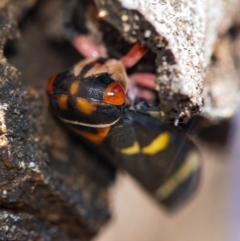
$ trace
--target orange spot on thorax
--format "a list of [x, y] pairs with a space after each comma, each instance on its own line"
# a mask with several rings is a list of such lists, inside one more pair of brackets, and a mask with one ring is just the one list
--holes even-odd
[[70, 86], [69, 91], [70, 95], [73, 96], [77, 93], [80, 87], [80, 81], [78, 80], [76, 80], [72, 82]]
[[76, 100], [76, 108], [79, 110], [77, 111], [84, 113], [82, 114], [91, 115], [96, 109], [96, 105], [92, 103], [86, 99], [85, 98], [77, 97]]
[[62, 95], [64, 94], [57, 96], [57, 100], [59, 108], [63, 110], [66, 110], [68, 107], [68, 96], [66, 95]]
[[95, 144], [101, 144], [101, 143], [107, 135], [110, 129], [110, 127], [106, 127], [104, 128], [97, 128], [97, 133], [95, 134], [83, 131], [77, 131], [77, 133], [91, 142], [93, 142]]

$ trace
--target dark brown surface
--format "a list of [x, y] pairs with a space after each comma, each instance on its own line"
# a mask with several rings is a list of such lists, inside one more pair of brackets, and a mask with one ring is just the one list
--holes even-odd
[[17, 214], [6, 211], [2, 211], [0, 215], [0, 223], [1, 221], [0, 234], [1, 232], [0, 240], [20, 241], [27, 240], [67, 240], [65, 241], [80, 240], [78, 239], [70, 238], [65, 232], [55, 225], [51, 225], [49, 222], [45, 222], [31, 215], [24, 213], [17, 213]]
[[[1, 133], [0, 190], [0, 225], [2, 229], [0, 233], [0, 240], [46, 240], [46, 236], [51, 240], [59, 240], [60, 235], [65, 240], [89, 240], [109, 218], [107, 189], [114, 179], [114, 169], [100, 161], [96, 156], [91, 155], [79, 141], [70, 137], [54, 118], [48, 108], [48, 102], [45, 90], [46, 81], [53, 74], [70, 66], [79, 57], [67, 43], [51, 44], [43, 30], [45, 16], [42, 12], [44, 5], [40, 5], [35, 9], [31, 10], [21, 24], [21, 38], [13, 41], [9, 42], [4, 52], [8, 60], [12, 65], [5, 61], [4, 57], [0, 55], [1, 105], [2, 114]], [[2, 48], [7, 38], [19, 35], [16, 28], [17, 20], [27, 8], [31, 6], [30, 1], [18, 1], [12, 6], [10, 2], [0, 9], [0, 19], [2, 24], [0, 28], [0, 43]]]

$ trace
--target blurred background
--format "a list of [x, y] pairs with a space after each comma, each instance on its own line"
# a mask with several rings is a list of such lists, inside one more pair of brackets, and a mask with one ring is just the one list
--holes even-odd
[[206, 146], [202, 152], [203, 158], [203, 169], [200, 187], [195, 196], [184, 205], [174, 212], [170, 213], [166, 210], [160, 207], [145, 193], [129, 175], [121, 173], [118, 177], [117, 182], [110, 192], [113, 210], [113, 218], [111, 222], [103, 228], [99, 236], [94, 241], [122, 240], [127, 241], [133, 240], [144, 241], [146, 240], [151, 241], [160, 240], [167, 241], [172, 240], [185, 241], [189, 241], [193, 240], [198, 241], [216, 241], [239, 240], [239, 215], [235, 215], [240, 202], [232, 202], [234, 197], [234, 193], [238, 187], [236, 180], [234, 166], [234, 161], [238, 161], [237, 159], [231, 160], [231, 154], [229, 154], [229, 150], [219, 149], [212, 152], [211, 147]]

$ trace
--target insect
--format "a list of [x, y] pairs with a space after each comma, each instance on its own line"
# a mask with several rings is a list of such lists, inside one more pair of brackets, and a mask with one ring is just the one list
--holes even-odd
[[157, 97], [156, 77], [155, 73], [135, 73], [128, 76], [125, 68], [131, 68], [145, 55], [146, 49], [138, 42], [119, 60], [108, 57], [106, 53], [91, 41], [86, 35], [78, 33], [71, 23], [76, 1], [69, 1], [64, 22], [67, 37], [78, 51], [86, 58], [68, 70], [53, 76], [48, 80], [47, 91], [53, 113], [84, 140], [93, 150], [116, 166], [126, 170], [142, 184], [155, 198], [159, 202], [169, 208], [176, 207], [190, 196], [194, 191], [199, 183], [200, 165], [200, 156], [194, 144], [179, 130], [171, 125], [165, 124], [152, 116], [160, 116], [158, 107], [153, 107]]
[[186, 199], [189, 195], [193, 193], [199, 182], [200, 166], [200, 155], [192, 142], [180, 131], [171, 125], [165, 124], [151, 116], [151, 112], [155, 109], [148, 105], [145, 100], [133, 101], [126, 95], [129, 84], [123, 61], [109, 58], [98, 58], [88, 58], [80, 62], [68, 70], [53, 76], [48, 80], [47, 89], [51, 108], [55, 115], [69, 126], [73, 130], [92, 146], [93, 150], [97, 150], [100, 155], [102, 155], [115, 165], [126, 170], [142, 184], [154, 197], [159, 202], [170, 208], [175, 207]]

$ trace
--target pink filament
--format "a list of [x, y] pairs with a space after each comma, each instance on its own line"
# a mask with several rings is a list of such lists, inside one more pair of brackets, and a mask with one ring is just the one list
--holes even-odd
[[136, 43], [128, 52], [126, 55], [121, 58], [121, 60], [123, 64], [126, 68], [129, 68], [133, 66], [143, 57], [146, 52], [146, 50], [139, 44], [141, 43]]
[[103, 52], [101, 50], [98, 46], [91, 41], [88, 37], [83, 35], [80, 35], [73, 40], [73, 45], [77, 50], [79, 52], [85, 57], [87, 58], [94, 57], [107, 57], [107, 55]]
[[130, 76], [131, 80], [132, 80], [137, 84], [147, 88], [155, 90], [156, 86], [155, 79], [156, 81], [156, 76], [155, 74], [147, 73], [134, 73], [134, 74]]

